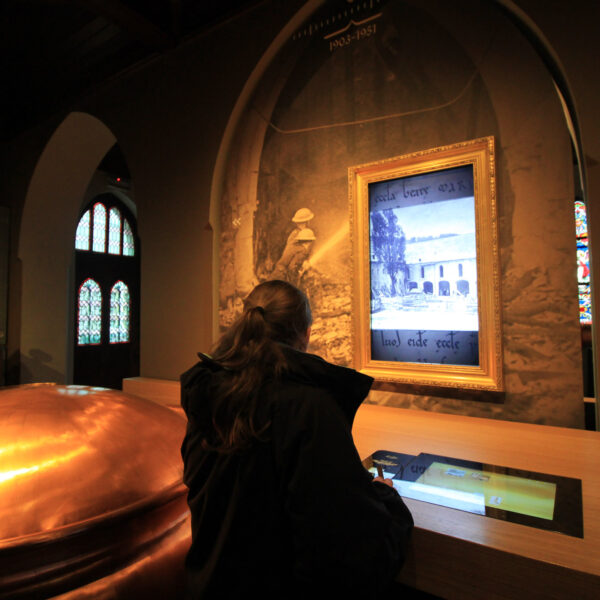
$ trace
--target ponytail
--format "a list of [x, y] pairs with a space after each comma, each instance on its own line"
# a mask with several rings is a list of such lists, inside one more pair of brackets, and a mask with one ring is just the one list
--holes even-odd
[[306, 350], [307, 332], [312, 323], [312, 317], [308, 300], [303, 292], [289, 283], [277, 279], [257, 285], [245, 300], [243, 313], [232, 326], [217, 342], [212, 352], [212, 359], [232, 375], [224, 378], [216, 393], [212, 422], [214, 430], [205, 437], [205, 447], [221, 451], [231, 451], [247, 447], [254, 439], [260, 439], [270, 424], [256, 424], [256, 413], [260, 403], [260, 389], [267, 380], [278, 378], [288, 366], [281, 344], [286, 344], [300, 350]]

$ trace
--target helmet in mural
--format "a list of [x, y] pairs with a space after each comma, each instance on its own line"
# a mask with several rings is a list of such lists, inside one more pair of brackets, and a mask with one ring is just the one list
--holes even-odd
[[306, 228], [302, 230], [301, 230], [298, 235], [296, 239], [297, 242], [311, 241], [315, 241], [316, 239], [314, 233], [311, 229], [307, 228]]
[[292, 219], [293, 222], [297, 223], [301, 223], [309, 221], [314, 217], [313, 213], [310, 209], [306, 208], [302, 208], [297, 210]]

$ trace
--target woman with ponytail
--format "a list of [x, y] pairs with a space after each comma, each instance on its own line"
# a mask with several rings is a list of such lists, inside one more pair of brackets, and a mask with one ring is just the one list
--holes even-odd
[[192, 544], [186, 559], [188, 597], [202, 599], [235, 599], [255, 595], [264, 599], [289, 599], [331, 595], [342, 598], [378, 598], [389, 589], [403, 562], [405, 548], [413, 523], [410, 513], [388, 479], [372, 478], [362, 466], [350, 433], [355, 412], [370, 390], [372, 379], [353, 370], [333, 365], [307, 352], [312, 320], [309, 303], [304, 293], [287, 282], [275, 280], [259, 284], [245, 300], [243, 313], [214, 346], [211, 355], [200, 354], [200, 362], [181, 376], [182, 404], [188, 418], [187, 432], [181, 448], [192, 521]]

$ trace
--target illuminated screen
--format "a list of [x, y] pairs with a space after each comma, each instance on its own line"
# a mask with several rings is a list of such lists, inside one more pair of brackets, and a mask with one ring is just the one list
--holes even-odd
[[373, 476], [377, 476], [379, 467], [385, 477], [391, 479], [396, 490], [404, 497], [490, 517], [563, 533], [583, 538], [583, 518], [581, 480], [577, 479], [527, 471], [423, 453], [416, 456], [379, 450], [362, 462]]
[[374, 360], [479, 366], [479, 325], [477, 279], [477, 253], [473, 165], [464, 166], [373, 183], [369, 184], [371, 332], [371, 353]]
[[417, 480], [419, 484], [478, 495], [485, 506], [550, 520], [553, 518], [556, 490], [556, 484], [508, 475], [453, 466], [435, 461]]

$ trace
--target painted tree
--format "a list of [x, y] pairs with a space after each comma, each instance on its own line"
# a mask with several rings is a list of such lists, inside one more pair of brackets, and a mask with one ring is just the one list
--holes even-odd
[[371, 213], [371, 254], [384, 265], [385, 272], [389, 275], [391, 282], [390, 290], [392, 295], [404, 295], [405, 291], [403, 283], [406, 275], [406, 264], [405, 260], [406, 238], [403, 230], [399, 223], [396, 215], [392, 209], [387, 209], [382, 211], [375, 211]]

